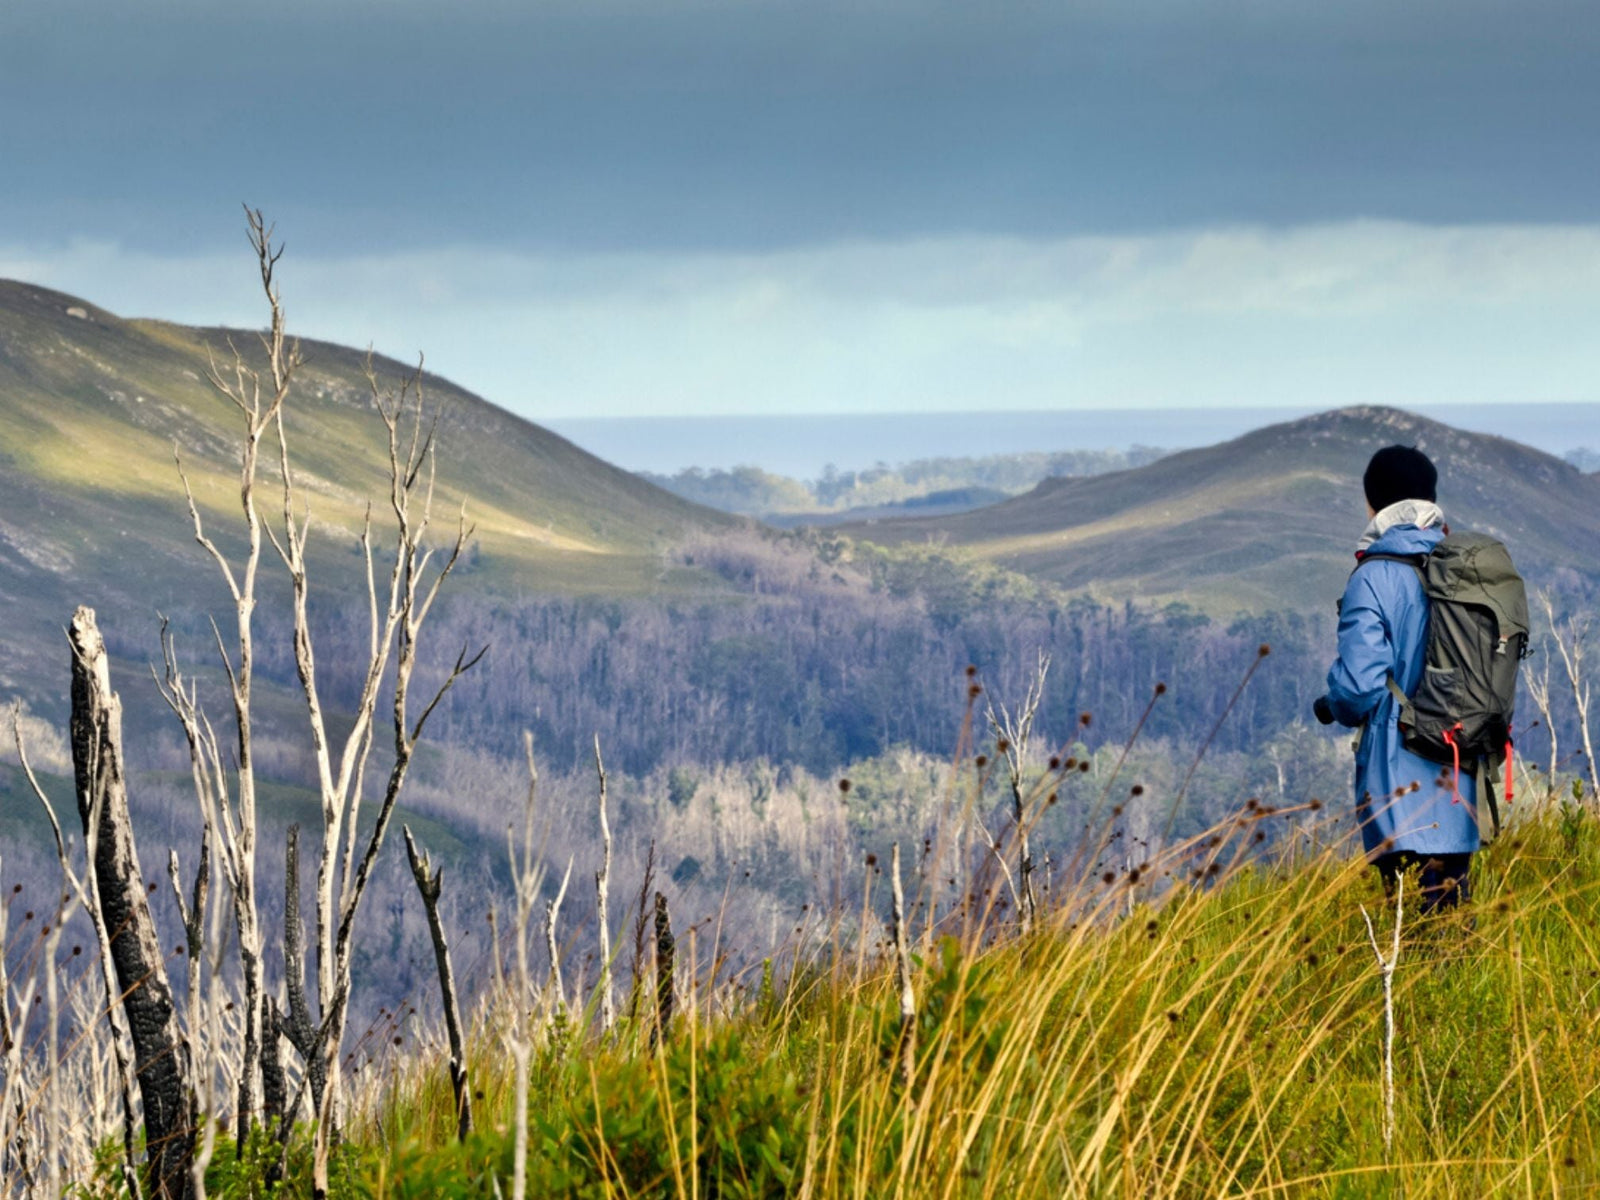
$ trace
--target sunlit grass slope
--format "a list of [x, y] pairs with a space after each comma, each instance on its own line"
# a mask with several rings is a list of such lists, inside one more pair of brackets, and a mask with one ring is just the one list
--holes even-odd
[[[904, 1197], [1522, 1195], [1594, 1194], [1600, 1187], [1600, 1055], [1593, 1030], [1600, 1015], [1600, 864], [1594, 818], [1535, 817], [1517, 826], [1478, 859], [1474, 902], [1461, 914], [1422, 920], [1408, 904], [1395, 983], [1396, 1135], [1384, 1152], [1381, 984], [1360, 908], [1370, 911], [1386, 952], [1394, 918], [1369, 869], [1334, 851], [1316, 851], [1271, 867], [1238, 865], [1260, 822], [1303, 818], [1252, 813], [1172, 868], [1189, 879], [1156, 903], [1124, 873], [1094, 882], [1035, 939], [941, 937], [922, 943], [915, 977], [919, 1011], [915, 1078], [905, 1087], [896, 1070], [897, 1013], [892, 971], [879, 956], [821, 964], [769, 992], [750, 979], [740, 1015], [706, 1018], [712, 992], [703, 978], [688, 1005], [701, 1019], [682, 1022], [665, 1048], [651, 1051], [637, 1033], [605, 1049], [551, 1037], [535, 1063], [530, 1195]], [[425, 1055], [408, 1058], [358, 1135], [361, 1186], [386, 1198], [509, 1194], [511, 1081], [503, 1046], [481, 1028], [471, 1069], [482, 1132], [456, 1145], [444, 1063]]]
[[845, 525], [851, 535], [885, 544], [943, 542], [1028, 575], [1110, 598], [1180, 599], [1207, 609], [1268, 611], [1329, 604], [1350, 569], [1353, 544], [1366, 518], [1359, 478], [1372, 451], [1392, 443], [1418, 445], [1440, 468], [1439, 498], [1452, 524], [1493, 533], [1506, 541], [1525, 573], [1556, 567], [1587, 572], [1600, 557], [1600, 478], [1512, 440], [1467, 432], [1399, 410], [1358, 406], [1273, 425], [1225, 443], [1178, 453], [1139, 468], [1091, 477], [1047, 480], [1032, 491], [1001, 504], [955, 515]]
[[[10, 616], [0, 690], [21, 684], [18, 658], [57, 648], [58, 630], [76, 603], [90, 603], [117, 620], [153, 621], [155, 609], [221, 608], [223, 587], [195, 544], [173, 456], [180, 453], [211, 531], [227, 550], [237, 539], [240, 414], [206, 380], [210, 352], [227, 365], [230, 339], [255, 362], [261, 358], [256, 334], [123, 319], [75, 298], [26, 284], [0, 281], [0, 599]], [[464, 501], [477, 535], [462, 571], [472, 587], [557, 592], [636, 593], [693, 584], [664, 572], [660, 550], [689, 531], [730, 525], [732, 519], [688, 503], [443, 380], [426, 377], [427, 403], [440, 411], [436, 521], [447, 536]], [[324, 566], [323, 585], [337, 588], [360, 580], [349, 556], [366, 504], [387, 496], [386, 434], [370, 404], [360, 352], [324, 343], [304, 343], [306, 363], [286, 410], [293, 463], [318, 528], [311, 549]], [[275, 446], [263, 468], [262, 505], [271, 512], [277, 475]], [[379, 375], [393, 385], [408, 371], [402, 364], [379, 359]]]

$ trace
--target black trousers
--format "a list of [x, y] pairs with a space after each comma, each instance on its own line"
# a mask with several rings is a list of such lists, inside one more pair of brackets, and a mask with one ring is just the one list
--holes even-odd
[[1468, 876], [1472, 857], [1470, 853], [1425, 855], [1409, 851], [1395, 851], [1372, 860], [1381, 877], [1386, 895], [1393, 896], [1400, 873], [1414, 865], [1420, 868], [1421, 910], [1426, 913], [1450, 909], [1469, 899]]

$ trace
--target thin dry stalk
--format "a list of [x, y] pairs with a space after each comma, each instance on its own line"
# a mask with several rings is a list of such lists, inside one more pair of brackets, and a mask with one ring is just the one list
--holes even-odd
[[1403, 894], [1404, 876], [1402, 872], [1397, 879], [1395, 910], [1395, 921], [1391, 951], [1386, 958], [1378, 944], [1371, 919], [1363, 905], [1361, 910], [1382, 981], [1384, 1001], [1384, 1064], [1383, 1077], [1384, 1099], [1384, 1121], [1383, 1130], [1386, 1156], [1391, 1156], [1395, 1125], [1395, 1100], [1393, 1058], [1395, 1035], [1393, 1000], [1393, 977], [1399, 956], [1403, 911]]
[[556, 931], [559, 909], [570, 881], [573, 861], [569, 856], [569, 862], [555, 897], [546, 903], [544, 925], [544, 932], [549, 964], [548, 985], [548, 999], [552, 1012], [558, 1015], [564, 1015], [566, 1011], [565, 993], [560, 970], [560, 952]]
[[[157, 689], [183, 728], [190, 757], [191, 781], [201, 821], [200, 853], [190, 898], [186, 901], [177, 850], [169, 850], [168, 875], [183, 925], [188, 969], [185, 1020], [191, 1062], [196, 1070], [217, 1071], [217, 1046], [206, 1039], [217, 1023], [204, 1015], [205, 927], [209, 910], [212, 848], [219, 840], [219, 810], [225, 810], [228, 791], [227, 770], [216, 732], [199, 708], [197, 686], [182, 675], [170, 624], [162, 616], [160, 633], [163, 661], [163, 674], [150, 670]], [[224, 877], [237, 906], [239, 894], [237, 887], [238, 845], [234, 837], [222, 857]], [[198, 1195], [204, 1195], [203, 1174], [216, 1140], [208, 1127], [204, 1159], [190, 1169]], [[206, 1107], [195, 1110], [211, 1118], [215, 1087], [209, 1078], [203, 1087]], [[233, 914], [237, 928], [240, 913], [236, 906]], [[245, 1072], [243, 1061], [235, 1069]]]
[[898, 842], [892, 847], [891, 864], [892, 890], [892, 919], [896, 961], [900, 1023], [899, 1031], [900, 1045], [899, 1072], [909, 1102], [915, 1072], [916, 1034], [916, 1000], [912, 979], [904, 896], [901, 876], [900, 847]]
[[[1094, 827], [1100, 820], [1105, 810], [1113, 787], [1151, 716], [1157, 703], [1168, 690], [1165, 682], [1157, 682], [1144, 709], [1121, 748], [1118, 758], [1108, 775], [1090, 811], [1086, 827]], [[1081, 839], [1067, 866], [1065, 874], [1069, 880], [1075, 882], [1080, 879], [1085, 864], [1101, 854], [1105, 848], [1104, 840], [1097, 842]], [[1068, 756], [1063, 762], [1063, 769], [1070, 765], [1071, 760]], [[1104, 829], [1109, 833], [1109, 824]]]
[[598, 805], [599, 823], [602, 839], [602, 866], [595, 876], [599, 927], [600, 963], [600, 978], [599, 982], [601, 1027], [603, 1034], [609, 1034], [615, 1022], [615, 1016], [612, 977], [612, 954], [608, 912], [608, 895], [612, 856], [612, 840], [607, 811], [607, 778], [601, 754], [600, 738], [596, 733], [594, 740], [595, 763], [598, 780]]
[[60, 1015], [58, 974], [53, 965], [58, 961], [59, 947], [63, 924], [70, 912], [70, 902], [63, 896], [63, 902], [57, 907], [54, 922], [46, 926], [44, 948], [47, 1037], [47, 1077], [50, 1082], [46, 1100], [46, 1141], [47, 1186], [50, 1194], [62, 1195], [63, 1170], [67, 1156], [67, 1123], [64, 1117], [65, 1088], [61, 1086], [62, 1066], [59, 1043]]
[[[21, 1176], [28, 1193], [33, 1190], [24, 1147], [13, 1152], [13, 1143], [22, 1141], [26, 1130], [21, 1100], [23, 1085], [23, 1041], [21, 1026], [25, 1011], [13, 1022], [10, 1006], [12, 986], [6, 951], [8, 946], [9, 904], [0, 901], [0, 1172], [11, 1178], [14, 1173]], [[5, 860], [0, 855], [0, 869]]]
[[1170, 838], [1179, 812], [1195, 774], [1219, 731], [1243, 694], [1260, 665], [1270, 653], [1270, 646], [1262, 643], [1238, 685], [1200, 746], [1173, 801], [1162, 835], [1163, 842]]

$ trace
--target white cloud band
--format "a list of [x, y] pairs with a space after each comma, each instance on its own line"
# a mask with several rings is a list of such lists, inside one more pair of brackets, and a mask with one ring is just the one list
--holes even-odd
[[[760, 254], [528, 254], [465, 246], [374, 257], [286, 257], [282, 281], [293, 326], [302, 333], [407, 355], [422, 347], [437, 370], [528, 416], [1074, 407], [1593, 400], [1600, 396], [1600, 346], [1591, 334], [1600, 311], [1600, 226], [1428, 226], [1383, 222], [1348, 222], [1286, 229], [1223, 228], [1140, 236], [1030, 240], [984, 237], [837, 245]], [[56, 247], [0, 247], [0, 273], [68, 291], [117, 311], [198, 323], [256, 324], [261, 314], [246, 256], [160, 257], [105, 243], [76, 242]]]

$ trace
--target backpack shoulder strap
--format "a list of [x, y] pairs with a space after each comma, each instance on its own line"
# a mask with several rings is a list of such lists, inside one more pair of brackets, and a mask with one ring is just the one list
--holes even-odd
[[[1361, 554], [1351, 575], [1369, 562], [1376, 561], [1390, 561], [1410, 565], [1416, 571], [1426, 597], [1427, 586], [1426, 563], [1428, 558], [1426, 554], [1407, 555], [1377, 552]], [[1413, 704], [1411, 699], [1399, 685], [1391, 673], [1386, 678], [1387, 687], [1398, 707], [1401, 725], [1411, 725], [1414, 721]]]
[[1386, 685], [1397, 706], [1398, 722], [1403, 731], [1415, 724], [1415, 713], [1413, 701], [1398, 684], [1393, 675], [1386, 675]]
[[[1417, 573], [1425, 594], [1427, 590], [1427, 580], [1426, 565], [1428, 558], [1426, 554], [1406, 555], [1378, 552], [1360, 554], [1350, 574], [1351, 579], [1367, 563], [1375, 561], [1392, 561], [1411, 565]], [[1343, 599], [1339, 598], [1335, 606], [1336, 614], [1342, 613]]]
[[1424, 554], [1417, 554], [1409, 555], [1375, 552], [1361, 555], [1356, 564], [1355, 571], [1367, 563], [1375, 561], [1389, 561], [1402, 563], [1412, 566], [1416, 571], [1421, 579], [1426, 583], [1426, 564], [1428, 556]]

